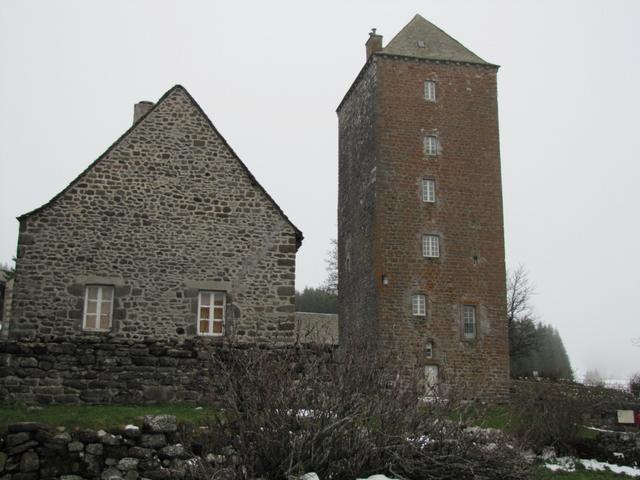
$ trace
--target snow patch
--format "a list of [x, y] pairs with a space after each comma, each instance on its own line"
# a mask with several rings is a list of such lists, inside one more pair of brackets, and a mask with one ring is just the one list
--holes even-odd
[[592, 459], [575, 459], [571, 457], [557, 457], [554, 463], [546, 463], [545, 467], [554, 472], [559, 471], [574, 472], [576, 463], [577, 462], [581, 463], [586, 470], [601, 471], [609, 470], [617, 474], [621, 473], [633, 477], [640, 477], [640, 468], [636, 468], [627, 466], [622, 466], [599, 461]]
[[385, 476], [387, 475], [379, 474], [375, 474], [365, 479], [356, 479], [359, 480], [398, 480]]
[[306, 473], [300, 477], [299, 478], [298, 480], [320, 480], [318, 475], [314, 472], [308, 472], [310, 473]]

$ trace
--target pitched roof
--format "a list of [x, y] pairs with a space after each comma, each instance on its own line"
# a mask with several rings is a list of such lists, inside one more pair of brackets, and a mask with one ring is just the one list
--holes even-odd
[[141, 122], [148, 115], [162, 104], [164, 100], [177, 90], [182, 91], [193, 105], [206, 120], [210, 127], [237, 160], [250, 179], [251, 183], [261, 190], [272, 204], [276, 210], [291, 226], [294, 230], [296, 238], [296, 244], [299, 249], [304, 237], [302, 232], [297, 228], [285, 214], [275, 201], [262, 186], [253, 175], [213, 124], [201, 107], [184, 87], [180, 85], [175, 85], [162, 96], [155, 105], [151, 108], [143, 115], [125, 132], [99, 157], [93, 162], [61, 191], [45, 204], [16, 218], [20, 221], [45, 209], [63, 195], [85, 175], [89, 171], [123, 141]]
[[389, 43], [380, 53], [425, 59], [450, 61], [491, 65], [465, 47], [456, 40], [421, 16], [417, 14]]

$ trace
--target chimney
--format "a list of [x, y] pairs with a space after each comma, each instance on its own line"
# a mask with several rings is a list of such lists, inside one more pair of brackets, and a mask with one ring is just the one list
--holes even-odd
[[369, 38], [366, 43], [366, 59], [368, 60], [372, 54], [382, 50], [382, 36], [376, 33], [376, 28], [372, 28], [372, 30], [369, 34]]
[[154, 105], [154, 103], [149, 101], [142, 101], [134, 104], [134, 111], [133, 124], [137, 123], [141, 117], [145, 115]]

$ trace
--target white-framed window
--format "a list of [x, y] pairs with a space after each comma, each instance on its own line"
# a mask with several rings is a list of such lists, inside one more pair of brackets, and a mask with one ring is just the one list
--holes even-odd
[[432, 359], [433, 357], [433, 342], [431, 341], [427, 341], [425, 348], [425, 355], [427, 359]]
[[426, 296], [421, 294], [417, 294], [412, 296], [412, 316], [426, 316]]
[[463, 335], [466, 340], [476, 339], [476, 307], [473, 305], [463, 305]]
[[435, 180], [431, 179], [422, 179], [422, 198], [423, 202], [430, 203], [435, 203]]
[[224, 335], [225, 319], [225, 305], [226, 297], [225, 292], [217, 291], [202, 291], [199, 293], [198, 306], [197, 331], [198, 335], [213, 336], [220, 336]]
[[423, 153], [426, 155], [434, 156], [438, 154], [438, 138], [434, 135], [425, 135], [423, 141]]
[[439, 235], [424, 235], [423, 237], [422, 246], [423, 256], [429, 258], [437, 258], [440, 256], [439, 239]]
[[424, 82], [424, 96], [425, 100], [432, 102], [436, 102], [436, 85], [435, 81], [429, 80], [428, 80]]
[[112, 326], [112, 319], [114, 290], [113, 286], [103, 285], [87, 285], [85, 288], [85, 296], [83, 322], [83, 330], [90, 331], [109, 331]]

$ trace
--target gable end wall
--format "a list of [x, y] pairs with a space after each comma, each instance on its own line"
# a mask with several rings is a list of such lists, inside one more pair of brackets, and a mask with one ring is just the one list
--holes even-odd
[[85, 335], [82, 329], [84, 286], [88, 283], [107, 283], [115, 286], [113, 329], [106, 336], [137, 340], [146, 338], [183, 340], [195, 336], [198, 293], [199, 289], [227, 289], [227, 335], [244, 342], [290, 342], [294, 337], [293, 309], [297, 231], [253, 179], [182, 88], [175, 88], [101, 159], [44, 208], [21, 218], [10, 336]]

